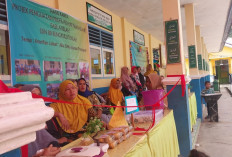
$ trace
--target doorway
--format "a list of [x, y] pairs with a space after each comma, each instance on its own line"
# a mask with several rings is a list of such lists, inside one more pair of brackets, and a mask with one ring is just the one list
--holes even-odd
[[216, 61], [215, 61], [216, 77], [219, 81], [221, 85], [222, 84], [229, 84], [230, 77], [229, 70], [229, 65], [228, 60], [218, 60]]

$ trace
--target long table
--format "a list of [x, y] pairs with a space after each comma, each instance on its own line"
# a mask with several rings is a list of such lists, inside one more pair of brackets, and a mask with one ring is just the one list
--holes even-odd
[[[123, 156], [128, 157], [139, 157], [143, 156], [150, 157], [176, 157], [180, 154], [175, 122], [172, 110], [166, 110], [165, 109], [164, 116], [149, 132], [143, 135], [137, 136], [139, 135], [134, 135], [132, 136], [127, 140], [118, 145], [116, 148], [112, 149], [108, 149], [108, 153], [103, 156], [105, 157], [109, 156], [112, 157], [119, 157]], [[79, 143], [79, 140], [78, 140], [71, 143], [62, 149], [63, 150], [67, 148], [69, 148], [76, 145], [75, 143]], [[149, 123], [145, 123], [141, 124], [136, 124], [136, 126], [140, 127], [144, 127], [146, 128], [151, 124]]]

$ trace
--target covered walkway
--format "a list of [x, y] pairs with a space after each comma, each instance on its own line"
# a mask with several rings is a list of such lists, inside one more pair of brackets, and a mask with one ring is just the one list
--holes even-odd
[[[201, 123], [197, 144], [199, 144], [200, 145], [195, 148], [197, 149], [204, 152], [211, 157], [227, 157], [231, 156], [232, 138], [232, 117], [231, 113], [232, 109], [231, 101], [232, 103], [232, 98], [224, 87], [221, 87], [221, 90], [222, 96], [219, 100], [218, 104], [219, 114], [219, 121], [218, 123], [214, 122], [209, 122], [205, 120]], [[205, 118], [206, 115], [206, 109], [205, 107], [204, 114], [203, 112]]]

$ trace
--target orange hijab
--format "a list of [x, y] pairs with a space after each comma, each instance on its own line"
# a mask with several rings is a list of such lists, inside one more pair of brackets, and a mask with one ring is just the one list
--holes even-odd
[[119, 101], [121, 103], [123, 99], [123, 94], [120, 89], [116, 89], [115, 86], [118, 80], [119, 81], [120, 81], [119, 78], [115, 78], [111, 80], [111, 82], [109, 90], [108, 97], [113, 104], [117, 105]]

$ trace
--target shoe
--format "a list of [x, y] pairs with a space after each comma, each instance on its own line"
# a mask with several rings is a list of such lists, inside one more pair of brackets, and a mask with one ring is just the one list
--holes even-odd
[[209, 119], [210, 118], [208, 114], [205, 118], [205, 119]]

